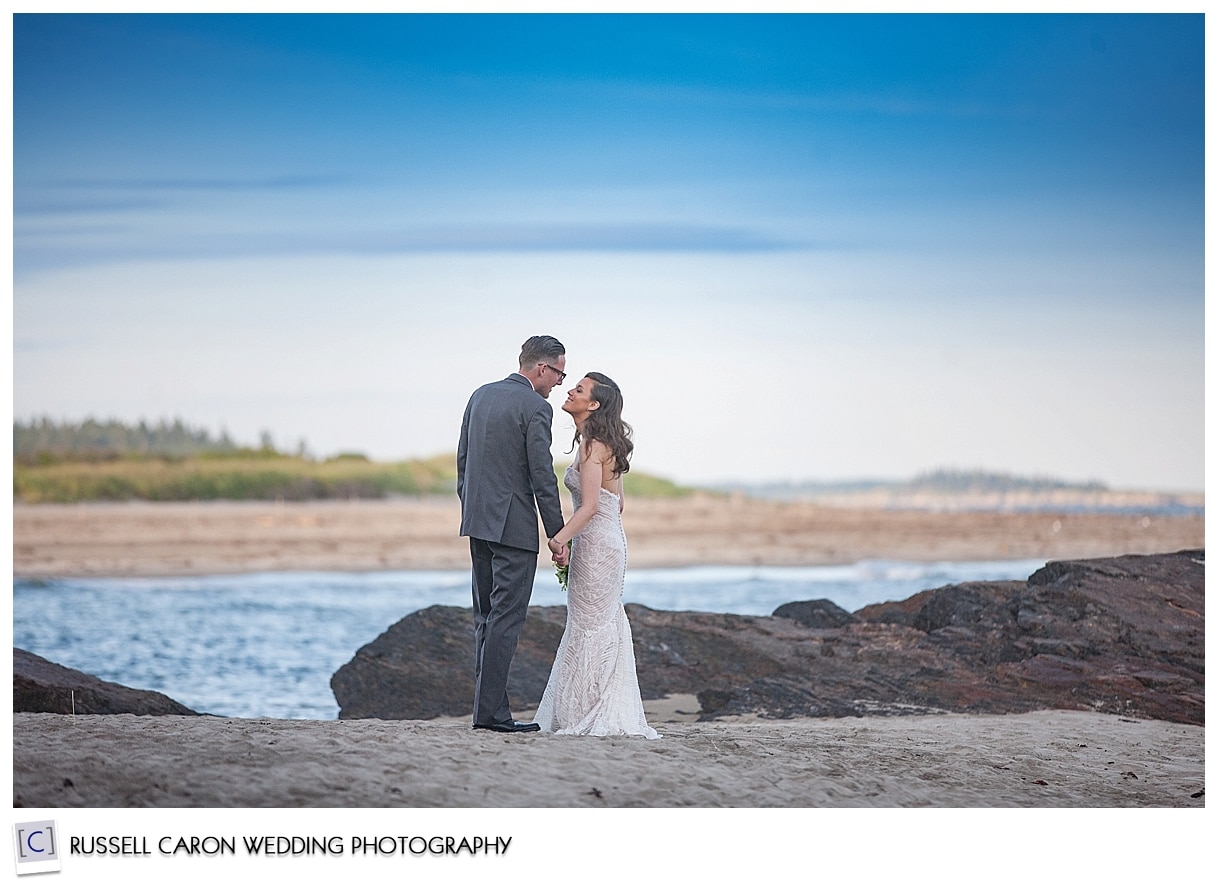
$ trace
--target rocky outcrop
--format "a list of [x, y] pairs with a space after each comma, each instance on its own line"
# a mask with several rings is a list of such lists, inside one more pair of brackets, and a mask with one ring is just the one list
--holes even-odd
[[59, 665], [25, 650], [14, 648], [13, 669], [13, 712], [80, 714], [184, 715], [195, 716], [196, 712], [158, 692], [134, 689], [100, 679], [94, 676]]
[[[641, 689], [645, 699], [680, 693], [697, 694], [704, 720], [743, 713], [775, 718], [954, 712], [1013, 712], [1047, 708], [1085, 709], [1198, 724], [1204, 723], [1204, 551], [1050, 563], [1024, 581], [963, 583], [921, 593], [901, 602], [873, 605], [849, 614], [825, 600], [784, 605], [773, 617], [660, 611], [628, 603]], [[331, 684], [343, 718], [425, 719], [468, 714], [472, 701], [472, 627], [467, 609], [433, 606], [404, 618], [367, 646], [333, 676]], [[563, 607], [531, 608], [512, 669], [509, 690], [515, 710], [524, 711], [539, 702], [566, 618]]]
[[[469, 714], [473, 704], [473, 645], [472, 614], [467, 608], [432, 606], [408, 615], [361, 649], [331, 677], [331, 688], [340, 707], [339, 719], [422, 719]], [[511, 670], [509, 691], [514, 707], [536, 705], [540, 701], [565, 623], [565, 608], [536, 607], [529, 610]]]
[[810, 628], [835, 628], [860, 621], [857, 617], [827, 599], [788, 602], [773, 610], [772, 616], [788, 618]]

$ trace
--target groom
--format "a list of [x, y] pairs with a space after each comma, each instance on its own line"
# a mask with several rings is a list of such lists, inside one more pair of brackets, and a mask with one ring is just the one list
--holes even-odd
[[[551, 452], [553, 410], [545, 398], [565, 377], [565, 347], [552, 336], [534, 336], [524, 342], [519, 358], [519, 370], [500, 381], [484, 385], [473, 393], [465, 410], [457, 454], [457, 491], [462, 507], [461, 535], [470, 538], [475, 642], [475, 684], [473, 728], [505, 732], [538, 732], [539, 725], [514, 722], [510, 711], [507, 692], [508, 673], [529, 603], [539, 553], [538, 510], [547, 536], [553, 537], [564, 525]], [[569, 550], [564, 547], [554, 560], [565, 566]]]

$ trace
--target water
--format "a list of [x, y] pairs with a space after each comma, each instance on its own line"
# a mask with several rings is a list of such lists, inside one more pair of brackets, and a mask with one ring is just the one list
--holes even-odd
[[[460, 571], [369, 573], [274, 573], [227, 576], [159, 578], [15, 580], [13, 600], [14, 645], [50, 660], [129, 687], [159, 691], [197, 711], [225, 716], [295, 719], [337, 719], [338, 708], [328, 684], [331, 675], [365, 645], [406, 614], [434, 604], [469, 606], [469, 575]], [[1017, 561], [931, 564], [869, 561], [847, 566], [789, 567], [704, 567], [629, 571], [625, 600], [654, 608], [766, 615], [787, 601], [826, 598], [851, 612], [871, 603], [903, 599], [923, 590], [965, 581], [1024, 579], [1045, 562]], [[558, 605], [565, 601], [551, 570], [538, 570], [533, 604]]]

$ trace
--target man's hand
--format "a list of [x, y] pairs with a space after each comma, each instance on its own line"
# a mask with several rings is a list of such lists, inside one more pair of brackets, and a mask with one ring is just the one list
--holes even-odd
[[552, 538], [548, 540], [548, 547], [552, 554], [552, 560], [559, 566], [567, 566], [569, 563], [569, 558], [570, 550], [567, 544], [559, 542], [558, 540]]

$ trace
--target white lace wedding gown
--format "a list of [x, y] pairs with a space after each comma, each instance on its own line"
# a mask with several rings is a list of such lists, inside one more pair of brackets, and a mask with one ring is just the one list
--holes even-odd
[[[567, 620], [550, 677], [534, 719], [543, 731], [574, 735], [639, 735], [652, 739], [661, 737], [646, 721], [637, 678], [631, 631], [622, 602], [626, 561], [626, 540], [621, 521], [619, 496], [600, 487], [601, 500], [596, 513], [572, 544], [568, 581]], [[578, 469], [571, 465], [563, 478], [578, 511], [582, 500]]]

